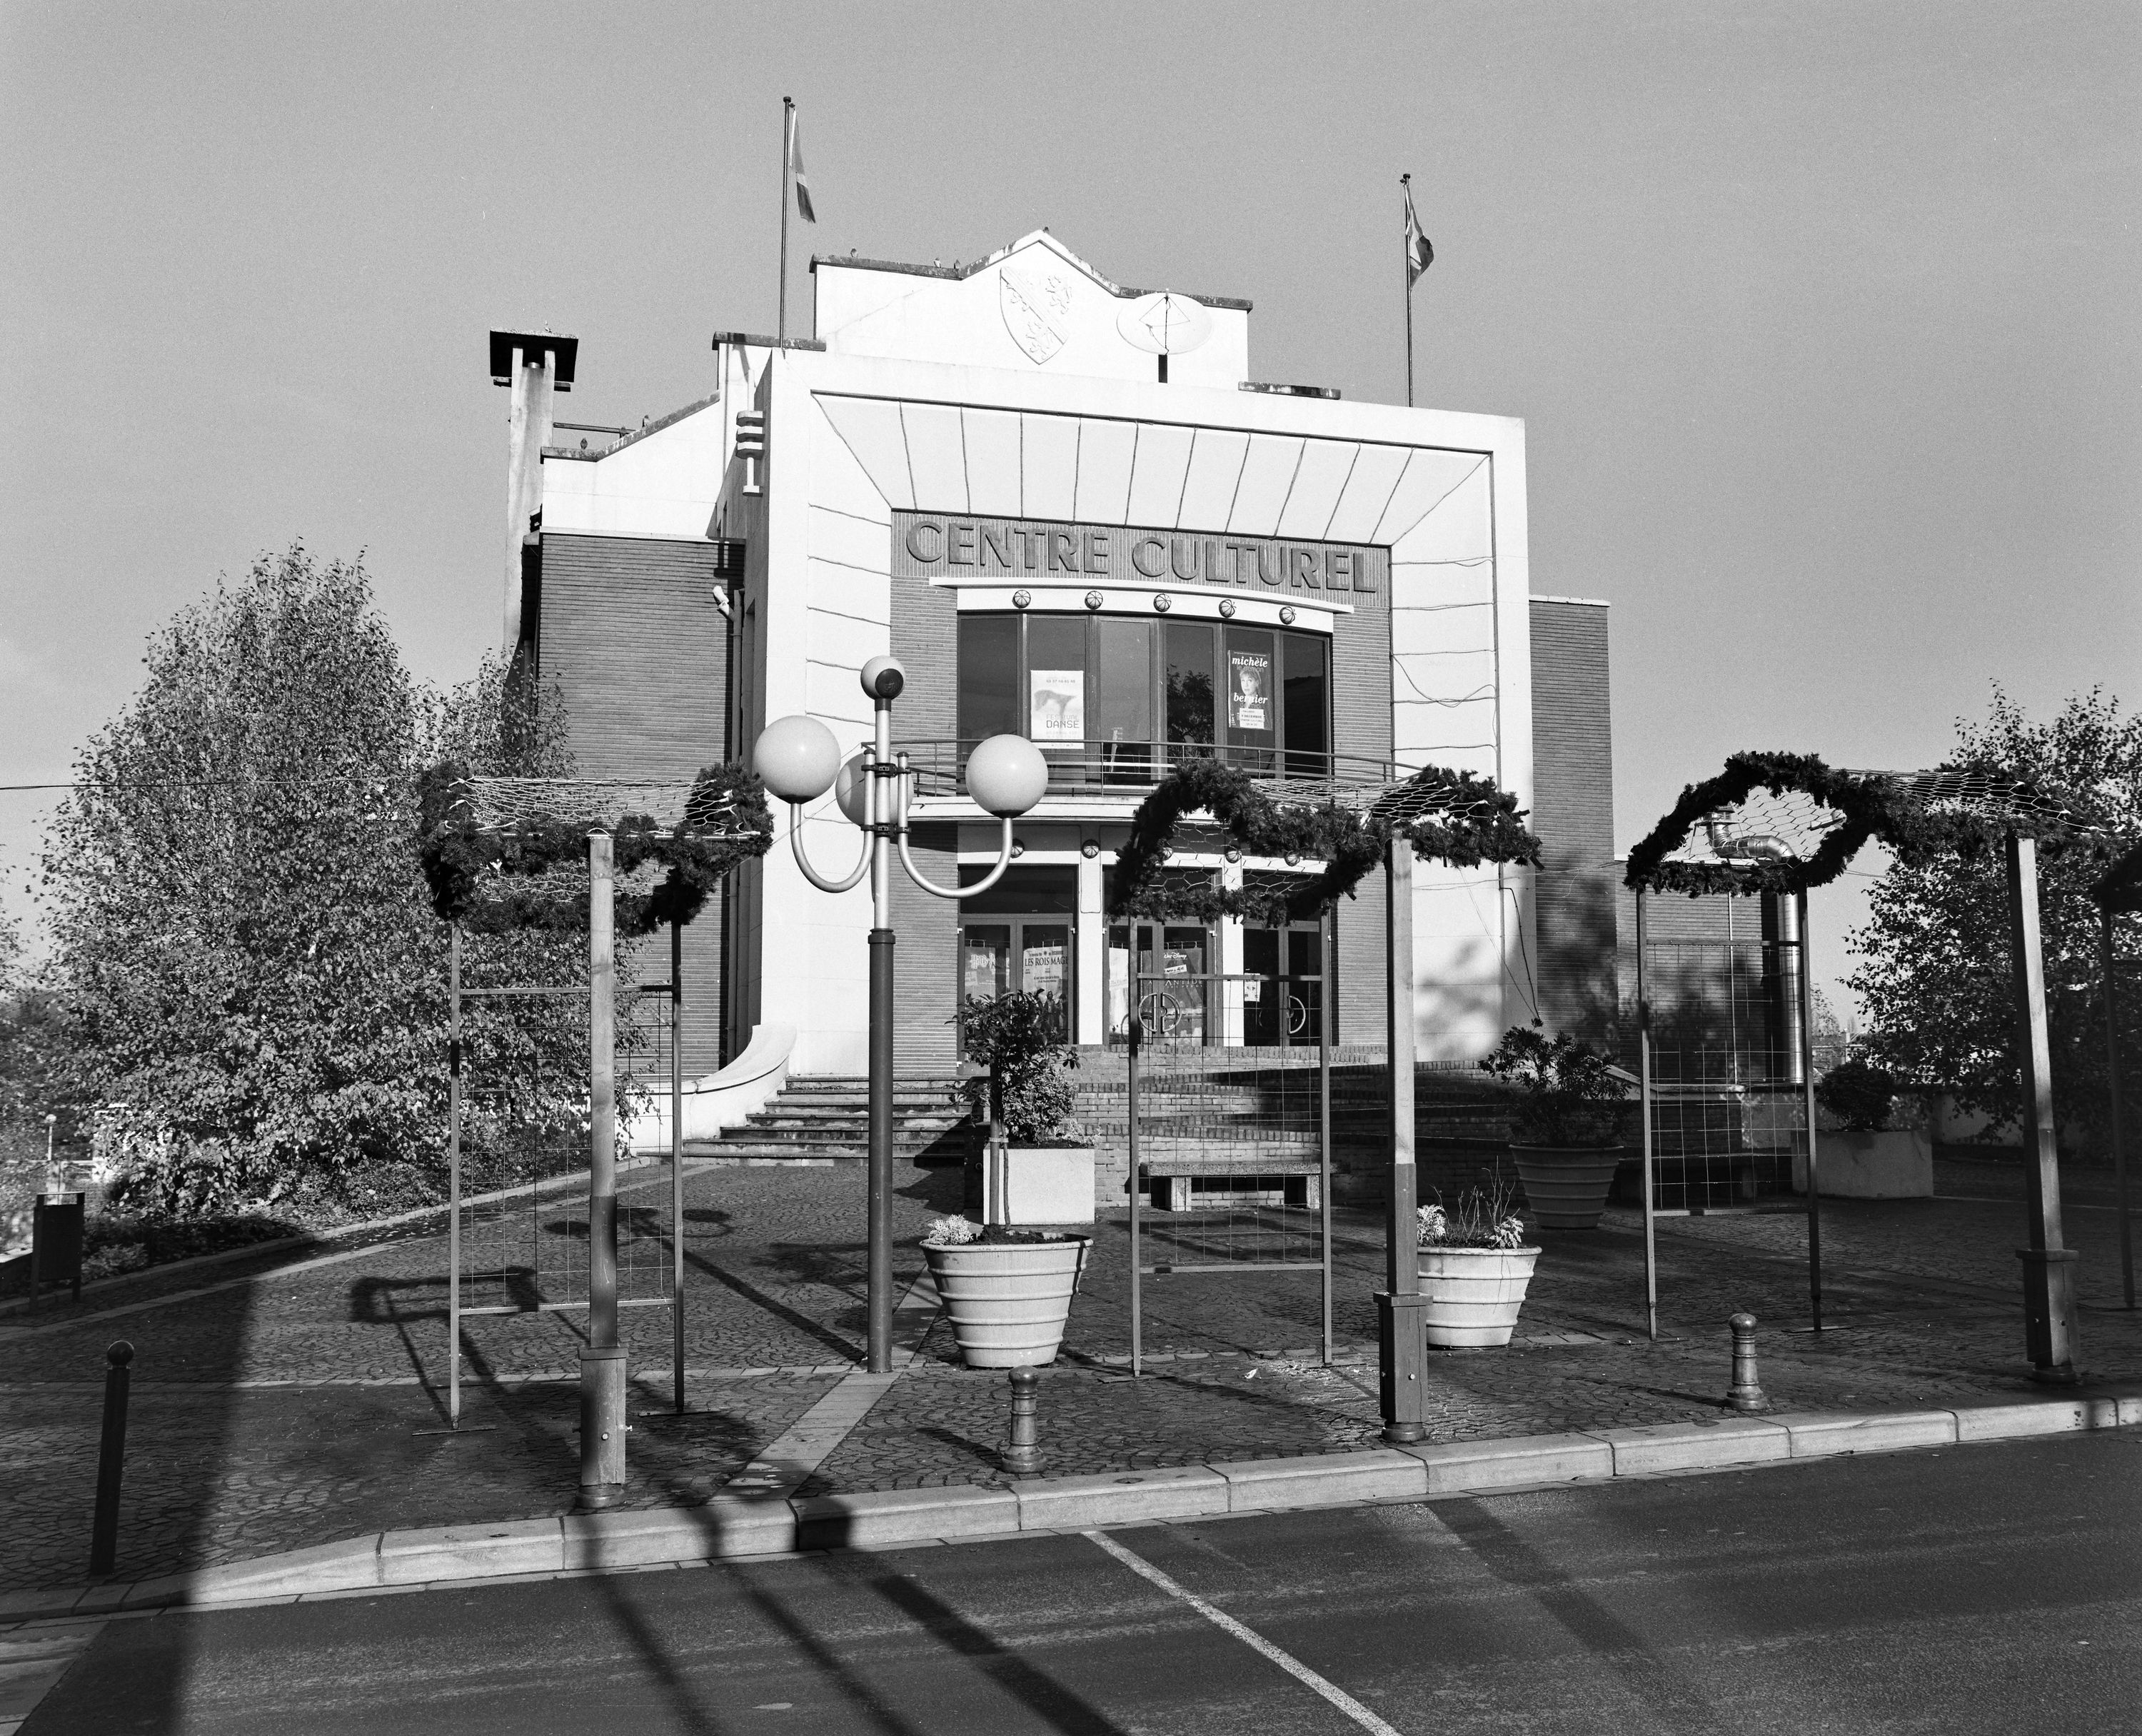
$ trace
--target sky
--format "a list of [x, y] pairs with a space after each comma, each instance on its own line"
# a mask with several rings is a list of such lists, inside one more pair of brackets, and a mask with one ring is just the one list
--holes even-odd
[[[545, 324], [582, 339], [567, 419], [636, 424], [710, 389], [712, 331], [774, 326], [781, 96], [795, 97], [819, 220], [797, 250], [971, 261], [1042, 224], [1118, 282], [1252, 299], [1251, 373], [1391, 402], [1404, 398], [1398, 175], [1410, 171], [1438, 260], [1414, 293], [1419, 402], [1527, 421], [1532, 589], [1611, 602], [1617, 838], [1624, 847], [1736, 749], [1792, 749], [1859, 767], [1932, 764], [1999, 683], [2035, 715], [2092, 686], [2142, 703], [2137, 477], [2142, 477], [2141, 7], [1892, 0], [1449, 0], [1402, 5], [545, 5], [6, 4], [0, 27], [0, 374], [17, 408], [0, 540], [0, 784], [63, 780], [80, 744], [127, 702], [147, 634], [217, 580], [289, 543], [364, 560], [412, 668], [432, 681], [465, 678], [498, 634], [506, 403], [483, 360], [491, 326]], [[46, 795], [0, 793], [3, 908], [18, 913]], [[1817, 970], [1833, 982], [1870, 863], [1816, 908]]]

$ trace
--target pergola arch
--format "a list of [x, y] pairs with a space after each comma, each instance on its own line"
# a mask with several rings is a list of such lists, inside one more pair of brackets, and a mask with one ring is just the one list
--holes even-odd
[[2031, 1245], [2025, 1252], [2026, 1346], [2041, 1378], [2075, 1378], [2075, 1300], [2072, 1253], [2063, 1248], [2038, 913], [2036, 851], [2105, 847], [2104, 828], [2001, 766], [1946, 765], [1920, 771], [1835, 769], [1813, 754], [1736, 753], [1716, 776], [1685, 788], [1675, 806], [1629, 853], [1624, 882], [1636, 895], [1637, 991], [1643, 1129], [1647, 1305], [1652, 1336], [1657, 1336], [1650, 1012], [1645, 984], [1645, 896], [1654, 893], [1792, 896], [1798, 909], [1802, 1081], [1807, 1135], [1809, 1285], [1814, 1328], [1822, 1329], [1819, 1198], [1811, 1046], [1811, 984], [1807, 953], [1807, 892], [1836, 879], [1868, 841], [1879, 841], [1907, 864], [2005, 851], [2023, 1076], [2023, 1126]]

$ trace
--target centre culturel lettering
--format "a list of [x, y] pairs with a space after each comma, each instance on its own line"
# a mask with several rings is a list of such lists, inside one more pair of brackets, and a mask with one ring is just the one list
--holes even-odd
[[1087, 583], [1098, 580], [1374, 594], [1386, 590], [1389, 551], [1379, 547], [1054, 522], [936, 515], [896, 511], [892, 525], [894, 576], [977, 583], [1014, 579], [1041, 582]]

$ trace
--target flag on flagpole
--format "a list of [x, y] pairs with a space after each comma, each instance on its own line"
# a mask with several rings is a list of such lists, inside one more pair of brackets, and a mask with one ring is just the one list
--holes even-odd
[[816, 224], [815, 213], [800, 148], [800, 118], [792, 120], [789, 138], [789, 166], [793, 184], [798, 214], [806, 221]]
[[1433, 264], [1434, 256], [1432, 244], [1423, 230], [1414, 208], [1410, 187], [1408, 184], [1404, 192], [1404, 239], [1409, 274], [1409, 288]]

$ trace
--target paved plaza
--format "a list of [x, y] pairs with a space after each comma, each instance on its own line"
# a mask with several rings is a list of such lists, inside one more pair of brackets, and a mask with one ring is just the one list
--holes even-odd
[[[461, 1432], [447, 1431], [446, 1237], [429, 1230], [353, 1248], [172, 1272], [91, 1290], [78, 1306], [0, 1319], [0, 1465], [14, 1491], [0, 1590], [77, 1584], [86, 1565], [105, 1346], [124, 1337], [137, 1349], [119, 1574], [136, 1580], [391, 1529], [538, 1517], [569, 1511], [575, 1496], [577, 1313], [532, 1305], [570, 1296], [585, 1211], [569, 1194], [510, 1207], [471, 1229], [471, 1294], [527, 1309], [466, 1319]], [[1912, 1202], [1824, 1202], [1828, 1333], [1808, 1335], [1804, 1218], [1794, 1209], [1659, 1220], [1662, 1341], [1645, 1337], [1640, 1218], [1616, 1209], [1598, 1232], [1548, 1236], [1518, 1337], [1508, 1349], [1431, 1354], [1431, 1437], [1452, 1442], [1715, 1418], [1728, 1377], [1725, 1318], [1745, 1308], [1762, 1322], [1762, 1383], [1781, 1412], [1878, 1408], [2033, 1391], [2023, 1359], [2017, 1203], [1944, 1198]], [[1319, 1290], [1314, 1273], [1152, 1276], [1144, 1283], [1146, 1373], [1130, 1377], [1127, 1238], [1121, 1221], [1103, 1224], [1059, 1363], [1042, 1377], [1042, 1475], [1054, 1476], [1350, 1450], [1375, 1443], [1375, 1303], [1382, 1264], [1380, 1217], [1342, 1211], [1336, 1224], [1333, 1365], [1320, 1362]], [[670, 1415], [670, 1317], [662, 1307], [624, 1311], [636, 1386], [627, 1506], [688, 1506], [720, 1491], [860, 1367], [864, 1316], [863, 1175], [854, 1168], [705, 1169], [687, 1180], [687, 1416]], [[802, 1494], [1004, 1481], [1005, 1381], [960, 1368], [946, 1324], [931, 1318], [918, 1238], [929, 1216], [957, 1207], [958, 1173], [912, 1170], [896, 1198], [896, 1269], [912, 1358], [795, 1487]], [[2093, 1380], [2142, 1377], [2142, 1318], [2120, 1310], [2113, 1214], [2073, 1204], [2067, 1238], [2080, 1252], [2083, 1365]], [[664, 1181], [628, 1176], [625, 1293], [659, 1296], [669, 1269]]]

